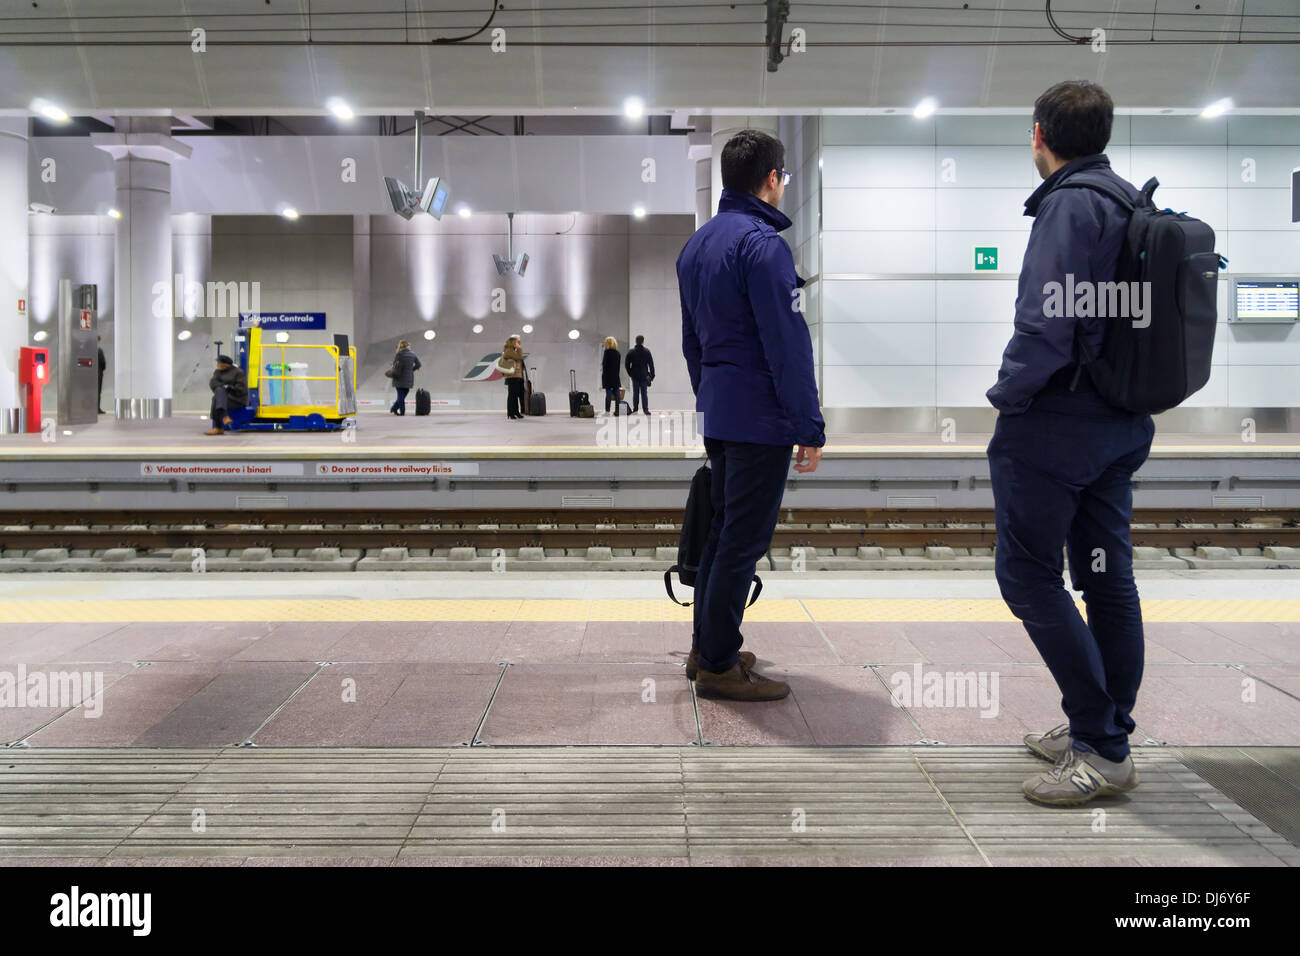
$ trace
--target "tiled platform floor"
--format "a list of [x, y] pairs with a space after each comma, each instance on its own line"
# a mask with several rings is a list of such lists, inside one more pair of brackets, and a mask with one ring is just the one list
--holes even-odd
[[[264, 455], [397, 457], [455, 453], [526, 455], [562, 452], [595, 457], [623, 454], [646, 454], [645, 439], [630, 438], [632, 446], [596, 441], [604, 420], [571, 419], [561, 413], [509, 423], [503, 413], [439, 409], [427, 417], [394, 417], [383, 411], [367, 409], [358, 414], [355, 443], [342, 444], [337, 433], [283, 432], [233, 432], [209, 438], [201, 434], [211, 424], [195, 412], [176, 413], [172, 418], [155, 421], [120, 421], [105, 415], [96, 424], [58, 429], [53, 442], [43, 442], [40, 434], [0, 435], [0, 459], [12, 456], [187, 454], [247, 456], [251, 452]], [[877, 453], [895, 448], [911, 454], [984, 454], [990, 436], [986, 433], [959, 434], [955, 442], [939, 442], [932, 433], [828, 432], [827, 454]], [[1253, 443], [1244, 443], [1239, 433], [1193, 434], [1158, 431], [1152, 455], [1215, 452], [1228, 455], [1269, 453], [1300, 454], [1300, 432], [1257, 434]], [[672, 416], [682, 429], [689, 429], [683, 411], [657, 410], [661, 416]]]
[[[774, 576], [743, 630], [763, 669], [791, 681], [792, 695], [774, 704], [737, 704], [697, 699], [681, 668], [689, 637], [688, 614], [655, 595], [660, 582], [636, 575], [547, 579], [483, 574], [328, 582], [319, 575], [69, 576], [54, 582], [13, 575], [0, 581], [0, 674], [76, 671], [102, 675], [103, 689], [87, 707], [0, 706], [0, 862], [157, 863], [481, 864], [561, 862], [711, 865], [731, 863], [1297, 865], [1300, 849], [1188, 768], [1181, 747], [1225, 747], [1253, 767], [1292, 760], [1300, 738], [1300, 579], [1284, 571], [1252, 577], [1190, 572], [1152, 576], [1140, 584], [1148, 606], [1147, 664], [1134, 741], [1143, 784], [1133, 794], [1076, 811], [1047, 810], [1024, 801], [1019, 783], [1042, 766], [1018, 744], [1023, 734], [1060, 723], [1059, 693], [1018, 622], [1006, 619], [988, 575], [881, 575], [859, 580]], [[918, 669], [922, 676], [983, 675], [984, 700], [904, 699]], [[1267, 779], [1284, 802], [1300, 794], [1298, 781], [1275, 773]], [[215, 605], [230, 619], [205, 620]]]
[[[101, 673], [104, 692], [88, 707], [0, 706], [0, 742], [35, 747], [218, 747], [244, 744], [315, 747], [505, 745], [810, 745], [1008, 744], [1060, 722], [1059, 692], [1019, 623], [990, 621], [817, 621], [746, 623], [746, 646], [759, 656], [761, 670], [790, 681], [793, 693], [780, 703], [742, 704], [696, 699], [682, 669], [690, 627], [672, 621], [287, 621], [0, 624], [0, 671]], [[1300, 744], [1300, 623], [1148, 623], [1146, 667], [1134, 739], [1184, 746]], [[902, 696], [919, 671], [922, 684], [966, 673], [984, 681], [985, 701]]]

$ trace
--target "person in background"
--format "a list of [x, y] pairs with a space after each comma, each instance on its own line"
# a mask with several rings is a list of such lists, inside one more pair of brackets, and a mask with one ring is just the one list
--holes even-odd
[[524, 401], [524, 375], [523, 366], [524, 360], [520, 335], [512, 335], [507, 340], [503, 348], [501, 362], [512, 364], [512, 370], [505, 373], [505, 382], [508, 390], [507, 397], [507, 417], [512, 420], [520, 420], [525, 417], [523, 409]]
[[[1093, 386], [1087, 366], [1075, 363], [1076, 336], [1096, 355], [1101, 351], [1108, 322], [1128, 320], [1053, 315], [1044, 298], [1052, 281], [1083, 289], [1114, 281], [1128, 230], [1129, 212], [1116, 200], [1080, 184], [1100, 182], [1136, 201], [1139, 192], [1114, 172], [1104, 152], [1112, 131], [1113, 101], [1104, 89], [1088, 81], [1067, 81], [1053, 86], [1035, 101], [1031, 142], [1032, 160], [1044, 181], [1025, 203], [1025, 215], [1034, 217], [1020, 274], [1012, 335], [1004, 353], [998, 379], [986, 395], [999, 414], [987, 451], [996, 517], [995, 575], [1011, 613], [1020, 619], [1058, 686], [1067, 724], [1023, 738], [1029, 750], [1055, 766], [1024, 781], [1022, 790], [1031, 801], [1065, 807], [1132, 790], [1139, 783], [1128, 741], [1136, 726], [1132, 716], [1145, 661], [1142, 613], [1132, 567], [1131, 527], [1132, 477], [1148, 456], [1155, 429], [1153, 418], [1108, 406]], [[1063, 550], [1068, 551], [1071, 584], [1082, 592], [1088, 618], [1082, 619], [1063, 583]]]
[[682, 312], [683, 347], [712, 475], [711, 496], [714, 514], [695, 580], [695, 632], [685, 672], [700, 696], [745, 701], [772, 701], [789, 695], [789, 685], [757, 674], [754, 655], [744, 650], [740, 627], [756, 564], [771, 544], [795, 446], [795, 472], [810, 473], [817, 468], [826, 439], [816, 383], [811, 338], [795, 293], [805, 282], [797, 275], [791, 250], [779, 234], [793, 224], [778, 208], [790, 176], [783, 168], [785, 153], [782, 142], [760, 131], [743, 130], [726, 143], [720, 158], [723, 189], [717, 213], [686, 242], [676, 264]]
[[419, 359], [410, 349], [410, 342], [401, 340], [394, 358], [392, 366], [385, 374], [392, 378], [397, 395], [389, 413], [404, 416], [406, 396], [414, 384], [414, 372], [422, 367]]
[[645, 414], [649, 415], [647, 387], [652, 383], [655, 373], [652, 353], [644, 345], [644, 336], [638, 335], [635, 340], [635, 347], [629, 351], [625, 360], [625, 365], [633, 389], [632, 412], [640, 410]]
[[102, 346], [102, 336], [97, 336], [98, 368], [98, 373], [97, 410], [98, 414], [105, 414], [102, 408], [102, 389], [105, 371], [107, 364], [105, 355]]
[[605, 413], [608, 414], [612, 400], [614, 406], [614, 415], [618, 417], [621, 386], [620, 373], [620, 354], [618, 350], [616, 337], [609, 336], [604, 341], [604, 350], [602, 358], [602, 386], [605, 390]]
[[243, 370], [235, 366], [232, 359], [227, 355], [219, 354], [216, 359], [216, 368], [209, 384], [212, 391], [212, 400], [210, 414], [213, 426], [203, 434], [208, 435], [223, 435], [224, 427], [233, 424], [228, 412], [230, 408], [247, 406], [249, 395], [246, 376]]

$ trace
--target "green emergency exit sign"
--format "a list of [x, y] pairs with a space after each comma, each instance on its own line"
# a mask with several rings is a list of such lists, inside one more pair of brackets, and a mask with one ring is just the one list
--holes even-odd
[[975, 271], [996, 271], [998, 267], [998, 251], [997, 247], [974, 247], [974, 267]]

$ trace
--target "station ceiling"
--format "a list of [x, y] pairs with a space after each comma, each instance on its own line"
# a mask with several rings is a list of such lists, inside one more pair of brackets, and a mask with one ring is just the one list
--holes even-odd
[[[629, 95], [643, 98], [649, 112], [800, 112], [910, 106], [931, 95], [945, 108], [1026, 108], [1043, 88], [1063, 78], [1089, 78], [1105, 84], [1118, 105], [1137, 108], [1196, 107], [1228, 95], [1243, 109], [1300, 109], [1300, 4], [1295, 0], [1049, 0], [832, 0], [828, 2], [669, 2], [665, 0], [505, 0], [309, 0], [0, 0], [0, 111], [25, 111], [35, 97], [50, 99], [75, 115], [156, 112], [201, 116], [322, 115], [326, 98], [341, 96], [361, 115], [407, 115], [417, 107], [443, 115], [613, 113]], [[782, 61], [770, 71], [769, 9], [789, 8], [779, 26]]]

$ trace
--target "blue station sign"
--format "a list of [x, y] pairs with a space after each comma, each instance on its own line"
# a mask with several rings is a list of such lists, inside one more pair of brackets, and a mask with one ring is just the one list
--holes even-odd
[[240, 313], [239, 328], [259, 327], [265, 330], [276, 331], [321, 330], [326, 329], [326, 312], [289, 313], [285, 312], [275, 313], [258, 312], [260, 313]]

